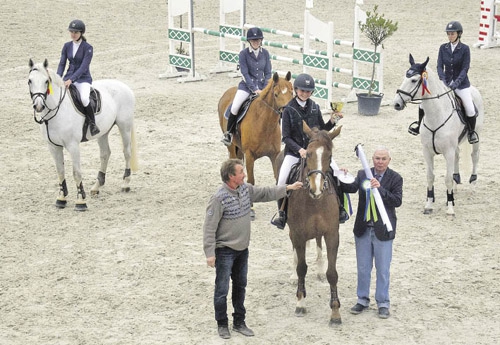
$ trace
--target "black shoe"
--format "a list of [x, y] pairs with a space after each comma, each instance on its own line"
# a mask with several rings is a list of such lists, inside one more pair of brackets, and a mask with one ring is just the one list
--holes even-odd
[[254, 336], [254, 332], [249, 328], [247, 327], [245, 323], [244, 323], [237, 325], [233, 324], [233, 331], [239, 332], [240, 333], [246, 336], [251, 337], [249, 336]]
[[89, 126], [91, 135], [94, 136], [100, 133], [100, 131], [98, 127], [97, 127], [95, 123], [90, 123], [90, 125]]
[[477, 133], [474, 131], [468, 133], [468, 140], [470, 144], [474, 144], [479, 142], [479, 139]]
[[349, 218], [349, 216], [345, 209], [342, 206], [339, 210], [339, 223], [342, 224], [346, 222]]
[[225, 132], [224, 135], [223, 139], [221, 141], [224, 145], [229, 146], [231, 146], [232, 142], [232, 134], [228, 132]]
[[416, 121], [409, 125], [408, 131], [410, 134], [415, 135], [415, 136], [419, 134], [419, 125], [418, 121]]
[[229, 339], [231, 336], [229, 329], [227, 325], [223, 326], [218, 326], [218, 333], [221, 338], [225, 339]]
[[389, 309], [386, 307], [380, 307], [378, 310], [378, 314], [379, 318], [385, 319], [389, 318], [390, 314]]
[[350, 310], [351, 314], [355, 314], [356, 315], [361, 313], [366, 309], [368, 309], [368, 306], [365, 306], [359, 303], [355, 304]]
[[279, 211], [278, 215], [276, 215], [272, 218], [271, 223], [271, 224], [276, 226], [279, 229], [283, 230], [285, 226], [286, 222], [286, 217], [283, 211]]

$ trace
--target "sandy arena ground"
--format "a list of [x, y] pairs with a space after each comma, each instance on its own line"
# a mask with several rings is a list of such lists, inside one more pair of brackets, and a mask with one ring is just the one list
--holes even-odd
[[[214, 271], [207, 267], [202, 249], [202, 224], [207, 200], [220, 183], [219, 164], [227, 157], [217, 120], [217, 102], [225, 89], [239, 82], [225, 74], [209, 75], [218, 58], [218, 38], [196, 34], [197, 69], [209, 78], [202, 82], [181, 84], [172, 79], [158, 79], [168, 66], [167, 5], [164, 0], [81, 0], [21, 0], [0, 2], [1, 52], [0, 198], [1, 202], [0, 261], [0, 345], [165, 344], [465, 344], [494, 344], [500, 342], [500, 322], [497, 301], [500, 296], [499, 232], [497, 171], [499, 122], [497, 111], [500, 49], [472, 49], [472, 65], [469, 75], [484, 97], [486, 116], [477, 186], [460, 185], [456, 194], [456, 218], [445, 217], [444, 157], [436, 158], [436, 211], [430, 216], [423, 215], [426, 179], [420, 141], [407, 133], [407, 126], [418, 117], [416, 104], [399, 113], [385, 105], [378, 116], [359, 116], [355, 102], [344, 106], [343, 134], [334, 141], [337, 161], [354, 173], [361, 166], [352, 149], [361, 142], [369, 155], [379, 143], [392, 148], [392, 167], [404, 177], [404, 201], [399, 210], [398, 236], [395, 240], [391, 282], [391, 319], [378, 320], [374, 302], [369, 311], [355, 317], [348, 312], [356, 300], [356, 271], [352, 219], [340, 228], [341, 243], [338, 262], [342, 326], [328, 328], [328, 284], [315, 279], [314, 250], [309, 250], [308, 315], [302, 319], [294, 316], [296, 286], [291, 283], [291, 245], [286, 231], [279, 231], [268, 223], [275, 211], [275, 203], [257, 204], [253, 227], [247, 301], [247, 322], [257, 335], [251, 339], [235, 333], [229, 342], [217, 337], [212, 304]], [[118, 130], [111, 135], [112, 154], [105, 187], [98, 198], [88, 199], [89, 210], [81, 214], [72, 210], [76, 193], [71, 174], [71, 161], [66, 156], [67, 178], [70, 194], [68, 209], [56, 209], [57, 181], [54, 164], [33, 117], [27, 84], [28, 59], [47, 60], [56, 69], [62, 44], [70, 39], [66, 27], [72, 18], [81, 18], [87, 25], [87, 39], [95, 48], [92, 70], [94, 79], [117, 78], [131, 86], [137, 98], [136, 121], [140, 168], [132, 177], [130, 194], [120, 193], [123, 160]], [[463, 41], [471, 46], [477, 41], [480, 1], [433, 1], [399, 2], [379, 0], [379, 11], [399, 23], [399, 30], [385, 44], [384, 104], [391, 102], [408, 66], [409, 52], [420, 62], [429, 56], [434, 69], [438, 47], [447, 39], [443, 29], [449, 20], [460, 20], [465, 28]], [[293, 32], [302, 32], [304, 1], [283, 0], [275, 2], [247, 0], [247, 22]], [[311, 13], [321, 20], [334, 22], [337, 37], [352, 41], [354, 0], [316, 1]], [[195, 0], [195, 26], [217, 30], [219, 4], [217, 0]], [[82, 164], [85, 188], [89, 191], [97, 172], [99, 158], [96, 141], [82, 145]], [[264, 158], [256, 163], [256, 180], [259, 185], [274, 184], [270, 162]], [[278, 68], [300, 73], [300, 66], [274, 64]], [[470, 169], [463, 158], [462, 179], [468, 180]], [[366, 1], [363, 9], [370, 10], [375, 1]], [[346, 96], [345, 90], [336, 90], [338, 99]]]

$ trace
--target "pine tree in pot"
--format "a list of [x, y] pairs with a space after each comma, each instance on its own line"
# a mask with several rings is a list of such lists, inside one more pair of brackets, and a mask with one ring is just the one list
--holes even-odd
[[378, 114], [383, 94], [374, 94], [373, 91], [375, 88], [375, 81], [376, 61], [375, 57], [379, 46], [383, 46], [384, 41], [392, 35], [398, 28], [398, 23], [385, 18], [383, 14], [378, 14], [378, 5], [375, 5], [372, 11], [366, 12], [367, 17], [365, 23], [359, 21], [359, 26], [361, 31], [370, 41], [373, 46], [374, 44], [374, 54], [370, 84], [369, 89], [367, 93], [358, 93], [358, 112], [367, 115], [374, 115]]

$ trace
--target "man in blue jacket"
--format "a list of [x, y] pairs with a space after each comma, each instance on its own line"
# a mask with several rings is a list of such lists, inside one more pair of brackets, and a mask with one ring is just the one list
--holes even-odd
[[[390, 154], [388, 149], [382, 147], [375, 150], [372, 158], [374, 166], [371, 170], [374, 177], [369, 181], [364, 170], [359, 170], [354, 182], [350, 184], [342, 184], [342, 191], [350, 193], [359, 192], [359, 199], [354, 229], [357, 264], [357, 303], [349, 310], [353, 314], [359, 314], [370, 307], [370, 288], [371, 272], [374, 261], [376, 269], [376, 283], [375, 298], [378, 310], [378, 316], [383, 319], [388, 318], [390, 314], [389, 310], [390, 306], [389, 291], [390, 265], [392, 258], [392, 246], [396, 233], [397, 218], [395, 208], [402, 204], [403, 180], [399, 174], [388, 167], [391, 160]], [[375, 207], [371, 192], [372, 188], [377, 188], [382, 200], [393, 230], [388, 231]]]

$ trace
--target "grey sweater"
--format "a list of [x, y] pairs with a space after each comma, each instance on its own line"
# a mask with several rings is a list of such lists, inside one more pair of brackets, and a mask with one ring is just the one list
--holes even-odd
[[204, 233], [203, 239], [204, 251], [207, 258], [215, 256], [215, 249], [221, 247], [228, 247], [240, 251], [248, 248], [250, 240], [251, 218], [250, 212], [252, 202], [263, 202], [275, 200], [282, 198], [286, 196], [286, 186], [257, 187], [246, 183], [240, 186], [235, 190], [231, 189], [225, 182], [209, 200], [206, 210], [205, 220], [203, 229]]

